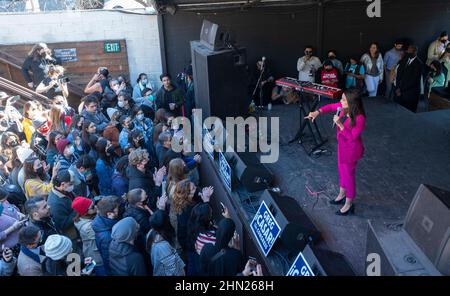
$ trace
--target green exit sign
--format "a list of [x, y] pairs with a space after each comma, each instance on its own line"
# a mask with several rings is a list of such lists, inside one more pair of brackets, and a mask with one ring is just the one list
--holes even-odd
[[120, 42], [104, 42], [104, 52], [107, 53], [117, 53], [121, 52], [121, 47]]

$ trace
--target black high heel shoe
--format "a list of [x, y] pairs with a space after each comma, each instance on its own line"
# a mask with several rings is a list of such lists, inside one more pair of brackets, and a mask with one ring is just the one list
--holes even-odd
[[336, 213], [336, 215], [341, 216], [348, 216], [350, 214], [354, 214], [355, 208], [354, 204], [352, 204], [350, 208], [345, 212], [341, 212], [339, 209]]
[[334, 200], [329, 201], [329, 204], [334, 205], [338, 205], [345, 204], [346, 199], [345, 195], [343, 199], [342, 197], [342, 199], [338, 201]]

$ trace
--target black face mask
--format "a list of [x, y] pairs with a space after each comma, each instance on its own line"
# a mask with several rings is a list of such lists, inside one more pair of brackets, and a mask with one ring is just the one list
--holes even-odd
[[112, 144], [106, 151], [106, 153], [110, 154], [108, 155], [113, 155], [115, 152], [115, 148]]
[[14, 147], [19, 146], [19, 142], [18, 144], [17, 140], [12, 140], [14, 141], [11, 141], [9, 145], [10, 147]]
[[134, 129], [134, 123], [132, 122], [128, 124], [128, 130], [130, 130], [130, 131]]
[[140, 147], [144, 147], [145, 143], [145, 140], [144, 139], [140, 139], [138, 143]]

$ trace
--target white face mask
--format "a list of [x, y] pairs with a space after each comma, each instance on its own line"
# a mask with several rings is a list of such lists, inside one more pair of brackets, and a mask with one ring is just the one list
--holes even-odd
[[118, 107], [123, 108], [125, 104], [124, 101], [119, 101], [118, 103]]
[[147, 79], [143, 79], [142, 81], [141, 79], [141, 84], [144, 86], [146, 86], [148, 82], [148, 80]]
[[144, 115], [142, 114], [140, 114], [136, 116], [137, 120], [142, 121], [144, 119]]
[[65, 191], [68, 192], [73, 192], [74, 188], [74, 185], [69, 185], [71, 186], [67, 187]]
[[72, 145], [69, 149], [69, 153], [72, 154], [74, 154], [75, 150], [75, 149]]

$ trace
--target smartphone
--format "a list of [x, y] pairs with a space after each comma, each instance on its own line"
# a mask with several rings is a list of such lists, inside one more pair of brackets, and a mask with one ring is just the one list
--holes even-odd
[[257, 266], [257, 262], [256, 258], [249, 256], [248, 257], [249, 262], [250, 260], [251, 270], [251, 271], [255, 271]]
[[222, 213], [226, 212], [225, 211], [225, 206], [221, 201], [220, 204]]
[[92, 262], [84, 267], [82, 270], [83, 275], [84, 274], [88, 274], [96, 265], [96, 263], [93, 259]]

